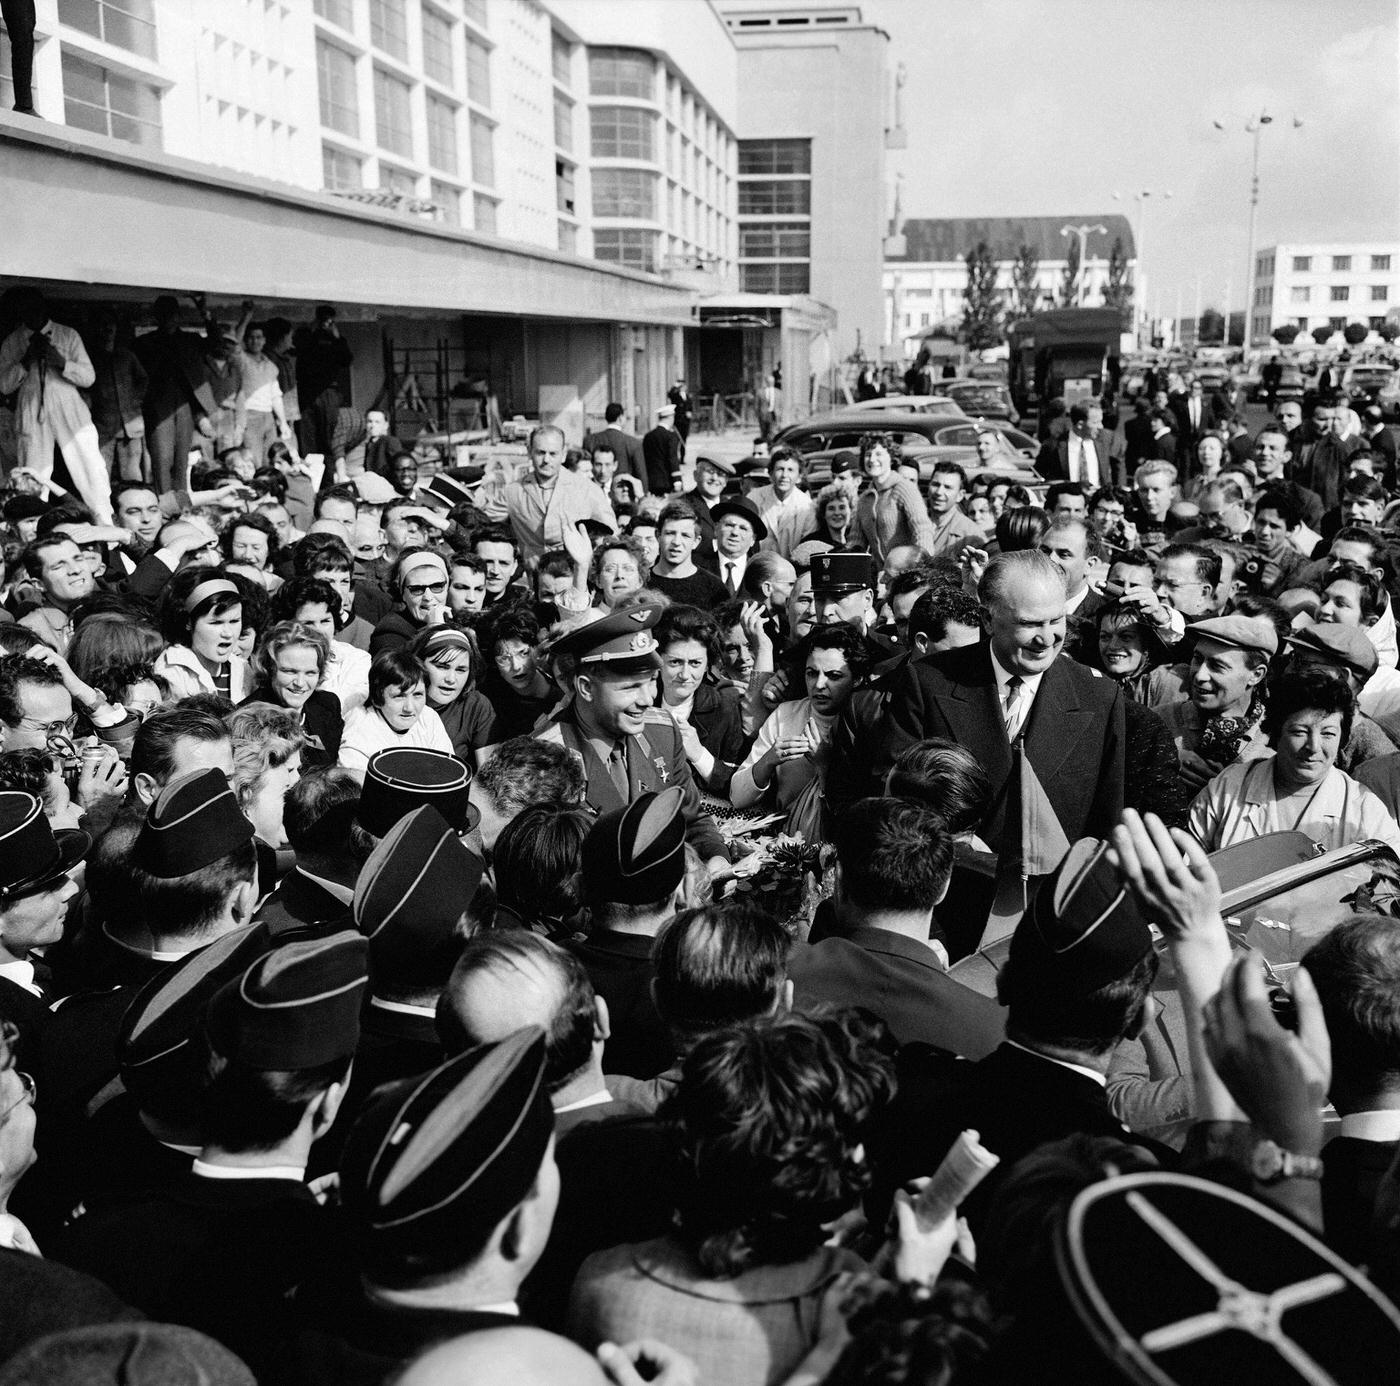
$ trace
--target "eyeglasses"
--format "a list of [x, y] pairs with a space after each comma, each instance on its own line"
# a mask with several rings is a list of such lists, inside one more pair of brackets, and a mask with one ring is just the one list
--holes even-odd
[[412, 596], [419, 597], [429, 594], [436, 595], [441, 595], [446, 592], [448, 583], [441, 581], [425, 584], [406, 584], [405, 591]]
[[77, 713], [66, 719], [47, 723], [40, 722], [33, 718], [25, 716], [20, 717], [19, 724], [44, 733], [49, 742], [61, 737], [71, 737], [77, 725]]

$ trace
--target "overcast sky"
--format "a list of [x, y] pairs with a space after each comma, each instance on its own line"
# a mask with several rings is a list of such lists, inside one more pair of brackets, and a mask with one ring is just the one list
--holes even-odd
[[890, 181], [903, 171], [905, 217], [1124, 212], [1138, 225], [1132, 190], [1172, 191], [1172, 200], [1150, 199], [1144, 235], [1150, 309], [1172, 314], [1180, 287], [1184, 312], [1192, 313], [1199, 274], [1206, 304], [1222, 305], [1226, 281], [1233, 279], [1232, 306], [1243, 308], [1252, 140], [1243, 123], [1262, 108], [1275, 118], [1262, 139], [1257, 243], [1400, 239], [1400, 64], [1397, 53], [1397, 0], [862, 0], [866, 13], [891, 34], [891, 70], [901, 60], [908, 70], [904, 113], [910, 148], [887, 156]]

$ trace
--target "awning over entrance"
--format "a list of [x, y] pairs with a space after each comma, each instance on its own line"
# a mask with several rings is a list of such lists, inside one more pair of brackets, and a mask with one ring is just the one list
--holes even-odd
[[0, 183], [6, 208], [0, 234], [0, 274], [14, 278], [95, 286], [107, 297], [156, 289], [289, 303], [327, 302], [406, 313], [463, 312], [677, 327], [693, 324], [696, 293], [629, 270], [434, 224], [154, 152], [0, 113]]

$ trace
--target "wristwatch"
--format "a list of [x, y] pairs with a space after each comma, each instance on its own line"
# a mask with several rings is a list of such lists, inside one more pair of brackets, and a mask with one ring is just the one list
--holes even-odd
[[1261, 1138], [1255, 1145], [1250, 1158], [1251, 1173], [1256, 1181], [1262, 1184], [1272, 1184], [1295, 1178], [1320, 1180], [1323, 1176], [1324, 1165], [1321, 1159], [1315, 1156], [1297, 1155], [1283, 1149], [1271, 1140]]

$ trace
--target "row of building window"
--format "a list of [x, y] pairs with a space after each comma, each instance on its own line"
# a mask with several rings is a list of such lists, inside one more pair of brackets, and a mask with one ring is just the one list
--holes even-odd
[[[355, 60], [338, 46], [318, 40], [317, 53], [321, 123], [328, 129], [359, 140], [360, 131]], [[378, 147], [405, 158], [414, 158], [411, 84], [377, 64], [373, 70], [375, 136]], [[428, 161], [434, 168], [453, 174], [459, 173], [458, 135], [461, 107], [430, 92], [426, 94]], [[467, 117], [474, 181], [489, 187], [495, 183], [492, 123], [473, 112]]]
[[[741, 288], [744, 292], [778, 294], [810, 293], [811, 263], [811, 141], [803, 139], [740, 141], [738, 152], [739, 275]], [[743, 220], [786, 216], [790, 220]]]
[[[1290, 303], [1307, 303], [1312, 301], [1312, 286], [1293, 286], [1290, 291]], [[1330, 302], [1345, 302], [1351, 300], [1351, 286], [1331, 285], [1328, 290]], [[1389, 300], [1389, 285], [1370, 285], [1370, 302], [1385, 302]], [[1264, 298], [1259, 301], [1266, 303], [1271, 300], [1266, 288]], [[1359, 289], [1357, 297], [1361, 297]]]
[[153, 61], [158, 60], [153, 0], [58, 0], [58, 17], [61, 23], [108, 44]]
[[[454, 53], [454, 19], [424, 3], [421, 12], [422, 67], [428, 79], [455, 92], [462, 90]], [[370, 42], [375, 49], [402, 63], [409, 61], [407, 16], [402, 4], [384, 0], [372, 0]], [[491, 105], [490, 48], [468, 33], [465, 39], [465, 89], [469, 99], [484, 106]], [[350, 0], [316, 0], [316, 15], [348, 32], [353, 33], [353, 10]]]
[[[1292, 257], [1292, 273], [1323, 272], [1323, 260], [1329, 257], [1300, 255]], [[1353, 261], [1362, 258], [1348, 254], [1330, 256], [1330, 268], [1333, 273], [1353, 271]], [[1391, 270], [1391, 254], [1373, 254], [1369, 258], [1371, 272], [1385, 272]], [[1272, 277], [1275, 269], [1275, 260], [1273, 256], [1259, 257], [1256, 263], [1256, 273], [1261, 277]]]

